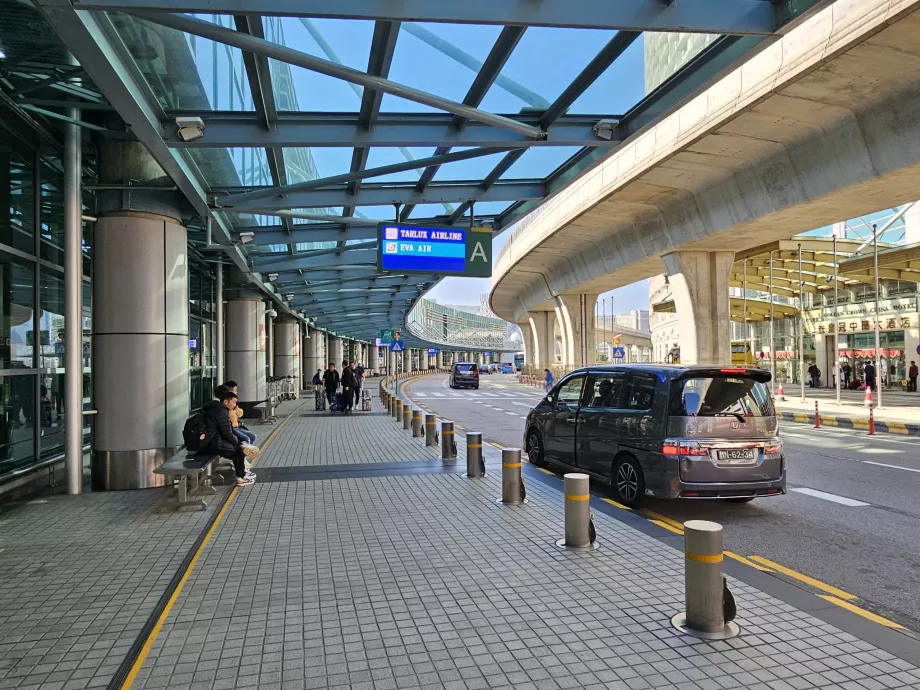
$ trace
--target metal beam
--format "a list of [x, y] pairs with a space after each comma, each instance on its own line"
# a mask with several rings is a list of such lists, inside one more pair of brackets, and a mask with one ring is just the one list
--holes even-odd
[[[525, 27], [504, 27], [501, 33], [494, 43], [486, 60], [478, 72], [464, 99], [464, 104], [476, 107], [480, 105], [486, 94], [500, 74], [502, 68], [524, 34]], [[420, 177], [417, 187], [417, 191], [423, 191], [433, 180], [441, 165], [437, 164], [427, 167]], [[465, 131], [469, 124], [465, 119], [454, 117], [451, 124], [457, 132]], [[400, 218], [405, 221], [414, 210], [415, 204], [409, 204], [403, 209]], [[444, 145], [437, 148], [434, 155], [444, 155], [450, 151], [450, 145]]]
[[376, 267], [377, 253], [376, 249], [350, 250], [346, 247], [337, 247], [338, 254], [318, 256], [298, 259], [286, 257], [284, 261], [262, 266], [256, 261], [253, 270], [259, 272], [275, 272], [330, 267], [353, 268]]
[[569, 85], [543, 114], [540, 119], [540, 127], [544, 130], [551, 125], [568, 110], [571, 106], [610, 66], [641, 34], [638, 32], [621, 30], [609, 41]]
[[[376, 266], [369, 266], [365, 268], [362, 266], [362, 273], [358, 275], [354, 273], [345, 273], [343, 269], [315, 270], [305, 274], [291, 272], [290, 278], [285, 277], [278, 280], [279, 283], [290, 283], [300, 280], [302, 285], [307, 282], [312, 281], [345, 279], [350, 277], [361, 278], [371, 277], [376, 275]], [[290, 292], [283, 287], [278, 287], [278, 293]], [[283, 274], [279, 271], [265, 271], [263, 275], [275, 273]]]
[[602, 2], [595, 0], [541, 0], [537, 2], [481, 0], [464, 0], [460, 2], [445, 2], [441, 0], [348, 0], [262, 0], [256, 7], [248, 0], [81, 0], [77, 5], [82, 9], [235, 14], [256, 11], [263, 15], [318, 17], [350, 19], [513, 25], [647, 31], [672, 31], [723, 34], [771, 34], [776, 28], [776, 13], [773, 3], [760, 0], [680, 0], [668, 3], [657, 0], [626, 0]]
[[[238, 246], [231, 243], [231, 232], [228, 224], [221, 214], [213, 214], [208, 206], [205, 186], [190, 163], [181, 152], [171, 151], [162, 140], [160, 124], [166, 117], [122, 40], [106, 15], [77, 12], [68, 0], [37, 0], [34, 4], [51, 27], [80, 64], [95, 85], [105, 96], [124, 122], [130, 123], [134, 134], [202, 218], [214, 217], [215, 239], [225, 244], [224, 251], [238, 269], [248, 271], [247, 259]], [[276, 297], [271, 289], [256, 277], [254, 284], [269, 296]], [[283, 311], [290, 311], [282, 304], [278, 307]]]
[[353, 245], [309, 250], [279, 257], [270, 257], [266, 258], [258, 257], [254, 258], [253, 263], [256, 270], [263, 271], [270, 268], [273, 265], [284, 263], [291, 259], [301, 259], [334, 254], [339, 254], [345, 251], [372, 249], [376, 250], [377, 244], [377, 240], [368, 242], [364, 242]]
[[[546, 194], [546, 185], [541, 181], [500, 181], [488, 190], [483, 190], [481, 185], [467, 182], [455, 183], [446, 182], [431, 185], [424, 192], [417, 192], [414, 184], [401, 184], [365, 186], [355, 195], [350, 195], [344, 187], [308, 191], [289, 195], [285, 200], [265, 200], [251, 207], [245, 205], [238, 210], [250, 213], [271, 212], [278, 209], [359, 206], [379, 206], [396, 204], [427, 204], [459, 203], [473, 199], [480, 201], [517, 201], [523, 199], [542, 199]], [[366, 223], [367, 219], [358, 218], [355, 222], [362, 221]]]
[[503, 128], [537, 139], [544, 137], [542, 130], [490, 113], [401, 84], [357, 70], [299, 51], [183, 14], [152, 13], [125, 9], [130, 13], [154, 23], [229, 45], [313, 71], [435, 108], [456, 114], [468, 119]]
[[[255, 115], [248, 113], [219, 113], [193, 112], [194, 116], [201, 116], [206, 126], [204, 137], [187, 142], [179, 137], [172, 122], [175, 117], [190, 114], [183, 111], [170, 111], [162, 129], [165, 142], [173, 148], [277, 147], [381, 147], [478, 147], [523, 148], [534, 146], [595, 146], [608, 148], [618, 144], [619, 134], [609, 140], [596, 137], [595, 126], [602, 120], [617, 124], [618, 116], [606, 117], [602, 115], [563, 115], [547, 132], [547, 138], [538, 140], [472, 121], [458, 128], [457, 118], [449, 114], [431, 113], [381, 114], [372, 128], [362, 127], [360, 118], [352, 114], [304, 113], [286, 113], [279, 116], [273, 129], [266, 129]], [[541, 114], [525, 113], [506, 115], [510, 119], [527, 124], [539, 124]]]
[[392, 304], [394, 300], [405, 300], [418, 297], [419, 291], [414, 289], [412, 290], [395, 292], [391, 291], [366, 293], [353, 295], [339, 295], [332, 297], [294, 300], [292, 304], [295, 308], [307, 310], [314, 307], [325, 308], [329, 306], [347, 304], [369, 303]]
[[294, 225], [290, 234], [280, 225], [263, 227], [253, 226], [237, 229], [238, 232], [251, 231], [256, 234], [247, 246], [263, 246], [281, 244], [311, 242], [344, 242], [352, 240], [369, 240], [377, 237], [377, 225], [359, 226], [348, 226], [343, 229], [341, 225], [329, 226], [318, 229], [309, 229], [309, 225]]
[[255, 201], [271, 198], [285, 198], [300, 192], [325, 188], [338, 184], [361, 180], [424, 167], [430, 164], [466, 160], [491, 155], [506, 150], [499, 148], [477, 148], [459, 152], [398, 163], [365, 170], [355, 171], [280, 187], [261, 188], [254, 191], [222, 197], [217, 200], [222, 208], [243, 208]]

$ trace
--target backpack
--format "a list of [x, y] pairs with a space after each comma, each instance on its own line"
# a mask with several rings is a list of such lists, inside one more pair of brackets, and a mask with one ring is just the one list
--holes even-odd
[[183, 429], [183, 438], [186, 449], [192, 451], [198, 451], [205, 447], [209, 439], [208, 429], [203, 415], [199, 412], [188, 418]]

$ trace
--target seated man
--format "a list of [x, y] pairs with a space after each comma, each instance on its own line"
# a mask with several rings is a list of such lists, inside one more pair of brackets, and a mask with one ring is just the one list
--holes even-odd
[[[234, 434], [243, 442], [251, 444], [255, 444], [256, 435], [241, 423], [240, 420], [244, 414], [244, 409], [236, 405], [230, 412], [230, 419]], [[230, 392], [238, 396], [238, 384], [231, 380], [219, 386], [215, 394], [219, 400], [221, 389], [226, 389]]]
[[219, 387], [218, 400], [211, 400], [202, 407], [201, 413], [204, 418], [207, 435], [207, 441], [200, 452], [217, 454], [233, 462], [237, 486], [247, 486], [254, 483], [256, 475], [245, 468], [245, 458], [242, 448], [242, 442], [233, 432], [230, 419], [230, 411], [236, 407], [237, 396], [224, 387]]

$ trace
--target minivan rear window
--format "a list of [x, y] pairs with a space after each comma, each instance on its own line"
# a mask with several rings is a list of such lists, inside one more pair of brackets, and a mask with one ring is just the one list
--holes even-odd
[[475, 364], [456, 364], [456, 371], [464, 373], [468, 373], [474, 370], [476, 366]]
[[672, 382], [669, 409], [670, 416], [723, 416], [770, 417], [775, 416], [775, 409], [767, 385], [750, 377], [726, 375], [722, 376], [704, 376], [681, 378]]

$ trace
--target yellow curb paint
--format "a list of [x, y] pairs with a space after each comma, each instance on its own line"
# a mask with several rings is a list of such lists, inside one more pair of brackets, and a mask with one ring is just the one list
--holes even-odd
[[646, 509], [641, 512], [650, 517], [659, 521], [664, 522], [682, 531], [683, 531], [683, 524], [673, 519], [651, 510]]
[[[240, 488], [234, 485], [211, 526], [208, 530], [177, 585], [162, 611], [125, 679], [123, 689], [130, 690], [170, 612], [181, 593], [197, 562], [222, 520], [228, 508], [238, 492]], [[286, 419], [271, 432], [261, 446], [263, 452], [274, 437], [293, 415], [299, 405]]]
[[602, 498], [601, 500], [610, 504], [620, 509], [627, 510], [632, 510], [632, 509], [611, 499], [607, 498]]
[[890, 620], [859, 607], [848, 602], [829, 595], [817, 595], [821, 598], [853, 613], [885, 627], [896, 629], [905, 629], [904, 627]]
[[537, 470], [549, 475], [553, 475], [555, 474], [551, 471], [545, 468], [537, 467]]
[[816, 588], [841, 599], [849, 601], [856, 600], [856, 596], [816, 579], [788, 568], [780, 564], [757, 555], [754, 555], [749, 558], [756, 562], [771, 568], [792, 578]]
[[675, 528], [669, 524], [661, 521], [652, 519], [650, 522], [656, 525], [674, 533], [683, 536], [683, 530]]
[[774, 572], [771, 570], [763, 566], [757, 564], [747, 558], [744, 557], [729, 551], [723, 551], [724, 555], [737, 561], [743, 564], [763, 572]]
[[905, 423], [899, 422], [886, 422], [889, 433], [892, 433], [904, 435], [909, 435], [909, 430]]

